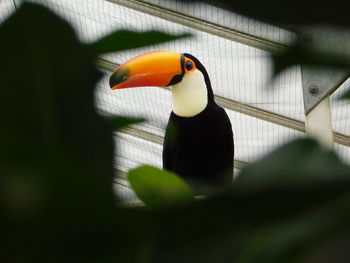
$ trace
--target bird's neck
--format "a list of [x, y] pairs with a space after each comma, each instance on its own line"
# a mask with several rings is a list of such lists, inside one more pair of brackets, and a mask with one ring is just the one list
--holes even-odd
[[198, 114], [203, 111], [206, 107], [208, 103], [208, 93], [206, 85], [203, 74], [198, 70], [193, 71], [193, 72], [185, 74], [181, 82], [171, 86], [172, 96], [172, 102], [173, 112], [177, 115], [183, 117], [192, 117]]

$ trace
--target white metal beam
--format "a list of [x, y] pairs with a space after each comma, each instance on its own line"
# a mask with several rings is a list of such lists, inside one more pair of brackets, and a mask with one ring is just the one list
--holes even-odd
[[210, 22], [191, 16], [185, 15], [179, 12], [165, 8], [161, 6], [140, 0], [105, 0], [134, 10], [170, 21], [179, 24], [204, 32], [214, 35], [237, 42], [253, 47], [272, 52], [278, 52], [288, 49], [285, 45], [268, 40], [258, 37], [217, 24]]
[[332, 123], [331, 112], [330, 101], [329, 96], [327, 96], [309, 112], [306, 116], [305, 124], [306, 128], [306, 132], [308, 136], [315, 139], [320, 142], [320, 144], [326, 148], [332, 149], [334, 145], [334, 140], [332, 128]]

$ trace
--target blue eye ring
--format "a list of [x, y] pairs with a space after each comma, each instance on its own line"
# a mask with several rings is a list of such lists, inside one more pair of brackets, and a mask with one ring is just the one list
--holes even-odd
[[190, 71], [193, 67], [193, 63], [191, 61], [187, 61], [185, 64], [185, 66], [186, 70]]

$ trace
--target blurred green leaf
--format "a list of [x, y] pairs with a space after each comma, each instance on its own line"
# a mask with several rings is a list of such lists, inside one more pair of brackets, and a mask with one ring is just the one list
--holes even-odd
[[0, 258], [0, 262], [97, 262], [101, 261], [110, 262], [122, 250], [119, 241], [124, 230], [117, 227], [119, 221], [115, 205], [117, 201], [113, 191], [114, 166], [113, 168], [114, 152], [113, 131], [103, 118], [96, 113], [94, 94], [95, 85], [102, 75], [95, 67], [95, 57], [91, 54], [91, 50], [79, 41], [72, 27], [65, 21], [43, 6], [24, 2], [15, 13], [0, 25], [1, 50], [0, 76], [1, 80], [0, 113], [2, 124], [0, 131], [0, 222], [4, 244]]
[[347, 44], [350, 40], [350, 30], [347, 28], [343, 28], [332, 26], [318, 26], [314, 26], [304, 27], [300, 27], [297, 32], [298, 40], [288, 49], [285, 52], [274, 54], [274, 68], [275, 74], [277, 74], [289, 67], [298, 64], [302, 64], [320, 67], [337, 67], [341, 69], [350, 71], [350, 50]]
[[90, 45], [90, 48], [98, 55], [110, 52], [121, 51], [123, 50], [137, 48], [149, 45], [152, 45], [183, 38], [191, 36], [190, 34], [173, 35], [161, 32], [154, 31], [144, 32], [135, 32], [124, 30], [115, 32], [105, 37]]
[[311, 0], [306, 0], [301, 3], [297, 1], [283, 1], [282, 6], [280, 0], [264, 0], [266, 1], [253, 0], [249, 1], [239, 0], [234, 1], [230, 0], [199, 0], [195, 1], [183, 0], [179, 0], [183, 2], [205, 2], [222, 8], [231, 10], [231, 11], [274, 24], [287, 27], [291, 25], [323, 24], [350, 25], [350, 22], [348, 18], [348, 13], [341, 0], [335, 0], [331, 2], [323, 2]]
[[[315, 141], [304, 139], [287, 144], [257, 163], [245, 169], [235, 182], [233, 187], [225, 193], [211, 196], [203, 200], [178, 207], [167, 207], [157, 210], [153, 210], [154, 221], [163, 223], [156, 226], [158, 239], [157, 262], [161, 262], [169, 258], [166, 262], [276, 262], [302, 262], [311, 251], [324, 252], [316, 250], [331, 238], [330, 233], [336, 236], [344, 231], [349, 234], [350, 204], [350, 184], [349, 167], [343, 164], [335, 154], [320, 147]], [[339, 244], [336, 238], [332, 245]], [[328, 259], [333, 254], [328, 251]], [[172, 253], [176, 246], [176, 254]], [[347, 251], [344, 255], [350, 255]]]
[[105, 117], [106, 121], [110, 124], [113, 130], [120, 130], [131, 125], [140, 123], [145, 121], [145, 119], [141, 118], [135, 118], [119, 116], [107, 116], [109, 117]]
[[303, 64], [312, 66], [316, 67], [331, 68], [338, 68], [341, 70], [347, 70], [350, 66], [350, 62], [347, 60], [345, 52], [343, 57], [341, 57], [331, 51], [328, 52], [328, 53], [310, 49], [306, 48], [300, 44], [296, 44], [289, 49], [284, 53], [277, 53], [273, 55], [274, 65], [274, 75], [277, 75], [286, 69], [292, 66], [297, 65]]
[[348, 90], [348, 91], [344, 93], [341, 97], [341, 99], [350, 99], [350, 90]]
[[163, 170], [153, 167], [144, 165], [129, 171], [128, 178], [132, 188], [140, 199], [148, 206], [159, 206], [176, 203], [190, 201], [194, 199], [194, 195], [190, 187], [179, 177], [175, 174], [171, 172]]
[[[16, 13], [0, 25], [1, 50], [0, 76], [1, 80], [0, 115], [3, 124], [0, 130], [0, 203], [0, 223], [3, 229], [2, 236], [5, 242], [0, 258], [1, 262], [91, 262], [142, 262], [145, 248], [152, 244], [152, 231], [146, 227], [142, 229], [143, 237], [130, 223], [134, 213], [116, 208], [117, 201], [113, 191], [114, 159], [113, 127], [121, 127], [139, 121], [126, 119], [112, 119], [110, 123], [102, 116], [96, 113], [95, 102], [95, 85], [102, 75], [95, 67], [96, 55], [89, 46], [80, 42], [71, 26], [48, 9], [35, 4], [23, 3]], [[147, 215], [142, 215], [143, 223], [148, 221]], [[130, 243], [133, 249], [135, 253], [130, 253]]]
[[334, 152], [323, 148], [315, 140], [305, 139], [302, 139], [289, 143], [278, 149], [260, 161], [250, 165], [243, 169], [240, 175], [236, 181], [236, 188], [243, 188], [249, 191], [254, 191], [268, 187], [279, 187], [281, 188], [293, 185], [297, 185], [304, 186], [308, 184], [316, 184], [320, 182], [325, 182], [336, 179], [350, 179], [350, 168], [342, 162]]

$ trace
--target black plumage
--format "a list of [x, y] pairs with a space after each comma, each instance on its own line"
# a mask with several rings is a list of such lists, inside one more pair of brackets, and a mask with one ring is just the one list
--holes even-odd
[[233, 171], [234, 146], [232, 129], [230, 121], [224, 109], [219, 106], [215, 103], [212, 89], [209, 77], [203, 65], [193, 56], [189, 54], [183, 54], [194, 61], [197, 69], [201, 71], [204, 77], [208, 92], [208, 103], [205, 109], [198, 114], [192, 117], [181, 117], [172, 112], [169, 119], [167, 130], [164, 141], [163, 152], [163, 168], [174, 172], [178, 174], [190, 183], [201, 186], [222, 186], [228, 184], [232, 181]]

